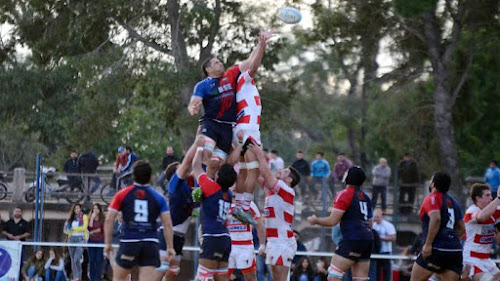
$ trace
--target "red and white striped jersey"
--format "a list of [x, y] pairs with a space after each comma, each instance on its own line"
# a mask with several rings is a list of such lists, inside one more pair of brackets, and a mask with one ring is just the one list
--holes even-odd
[[281, 180], [277, 180], [275, 186], [271, 188], [266, 198], [265, 203], [264, 215], [266, 220], [265, 222], [266, 226], [266, 236], [268, 241], [294, 239], [292, 228], [292, 224], [294, 216], [294, 201], [295, 191], [284, 182]]
[[258, 130], [260, 126], [261, 113], [262, 109], [260, 95], [254, 81], [247, 70], [238, 77], [237, 84], [236, 92], [237, 112], [237, 122], [242, 129], [251, 130]]
[[[252, 225], [243, 223], [231, 215], [236, 205], [233, 203], [230, 208], [230, 212], [227, 221], [226, 225], [228, 229], [233, 245], [253, 245]], [[254, 220], [257, 220], [261, 218], [261, 215], [259, 210], [255, 203], [252, 200], [250, 207], [250, 211]]]
[[472, 205], [467, 210], [464, 217], [465, 227], [466, 225], [466, 240], [464, 246], [464, 257], [473, 257], [483, 259], [489, 259], [495, 234], [494, 229], [495, 222], [500, 216], [500, 210], [496, 210], [492, 217], [484, 222], [479, 222], [475, 219], [481, 210], [477, 205]]

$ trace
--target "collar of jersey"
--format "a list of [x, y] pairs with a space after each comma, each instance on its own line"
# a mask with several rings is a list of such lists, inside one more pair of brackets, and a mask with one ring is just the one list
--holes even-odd
[[140, 184], [136, 182], [134, 182], [134, 186], [145, 187], [151, 186], [148, 184]]

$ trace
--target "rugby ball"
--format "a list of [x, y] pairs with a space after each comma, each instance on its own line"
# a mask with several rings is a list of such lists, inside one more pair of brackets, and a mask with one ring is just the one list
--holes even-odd
[[291, 7], [282, 7], [284, 8], [280, 8], [277, 15], [280, 20], [288, 24], [295, 24], [301, 21], [302, 17], [302, 15], [298, 9]]

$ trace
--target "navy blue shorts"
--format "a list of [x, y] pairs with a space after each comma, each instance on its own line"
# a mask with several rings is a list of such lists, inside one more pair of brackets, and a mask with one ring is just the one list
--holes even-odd
[[232, 133], [233, 125], [225, 123], [221, 123], [211, 120], [202, 120], [200, 124], [201, 128], [201, 134], [210, 138], [216, 142], [216, 146], [227, 154], [229, 154], [232, 145], [233, 131]]
[[371, 255], [373, 246], [373, 240], [345, 240], [345, 239], [340, 242], [336, 251], [335, 252], [336, 254], [348, 259], [352, 260], [356, 262], [361, 261], [368, 261]]
[[200, 258], [225, 262], [228, 262], [231, 249], [231, 240], [229, 236], [220, 236], [216, 237], [212, 236], [204, 236], [202, 242], [200, 253]]
[[[184, 245], [185, 241], [185, 238], [174, 234], [173, 240], [174, 248], [175, 252], [176, 250], [176, 255], [182, 255], [182, 249]], [[163, 236], [163, 231], [158, 231], [159, 246], [159, 250], [167, 251], [167, 247], [164, 235]]]
[[418, 265], [430, 271], [438, 273], [442, 273], [446, 270], [450, 270], [456, 272], [460, 276], [462, 272], [463, 264], [463, 256], [462, 251], [456, 251], [452, 252], [446, 251], [441, 251], [433, 249], [431, 255], [425, 259], [423, 258], [422, 254], [419, 255], [416, 261]]
[[115, 259], [116, 263], [121, 267], [126, 269], [130, 269], [135, 266], [148, 266], [159, 267], [160, 265], [159, 250], [158, 243], [149, 241], [140, 241], [138, 242], [120, 242], [120, 246]]

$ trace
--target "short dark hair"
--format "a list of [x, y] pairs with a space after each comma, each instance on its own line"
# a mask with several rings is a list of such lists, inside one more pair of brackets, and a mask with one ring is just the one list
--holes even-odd
[[14, 209], [20, 209], [22, 212], [23, 210], [21, 207], [17, 205], [17, 207], [16, 205]]
[[208, 66], [209, 68], [211, 64], [211, 60], [215, 57], [211, 55], [212, 56], [210, 56], [202, 62], [202, 63], [201, 67], [202, 71], [206, 77], [208, 77], [208, 73], [206, 69]]
[[411, 154], [409, 152], [405, 152], [404, 156], [407, 157], [411, 157]]
[[303, 151], [302, 150], [298, 150], [297, 153], [303, 153]]
[[138, 161], [134, 163], [133, 173], [133, 177], [136, 182], [140, 184], [146, 184], [150, 182], [152, 173], [152, 169], [151, 165], [147, 162], [142, 160], [138, 160]]
[[290, 170], [290, 175], [289, 175], [292, 179], [291, 186], [292, 188], [296, 186], [300, 181], [301, 177], [298, 171], [294, 168], [290, 166], [288, 167]]
[[496, 167], [498, 164], [498, 162], [494, 159], [489, 162], [495, 164]]
[[451, 178], [447, 173], [441, 172], [437, 172], [433, 175], [432, 179], [432, 183], [433, 182], [436, 189], [440, 192], [444, 193], [448, 192], [451, 184]]
[[340, 155], [344, 156], [346, 155], [342, 152], [339, 152], [335, 155], [338, 156], [342, 156]]
[[132, 148], [130, 146], [126, 146], [125, 149], [131, 152], [133, 152]]
[[318, 152], [315, 154], [318, 154], [322, 156], [323, 158], [324, 154], [323, 152]]
[[174, 163], [169, 164], [165, 170], [165, 177], [167, 181], [170, 181], [171, 177], [173, 176], [177, 169], [180, 164], [178, 161], [172, 162]]
[[491, 187], [488, 185], [486, 184], [476, 183], [472, 185], [470, 191], [470, 197], [475, 204], [477, 201], [476, 197], [482, 197], [483, 195], [483, 191], [486, 190], [491, 190]]
[[274, 149], [270, 151], [272, 152], [270, 153], [274, 154], [279, 155], [278, 151]]
[[223, 164], [220, 168], [218, 172], [218, 176], [216, 182], [221, 186], [223, 190], [226, 190], [234, 184], [236, 180], [237, 176], [237, 174], [232, 166], [228, 164]]
[[269, 152], [269, 149], [267, 148], [263, 148], [263, 151], [267, 153]]
[[500, 223], [498, 223], [496, 224], [495, 225], [496, 230], [500, 232]]

